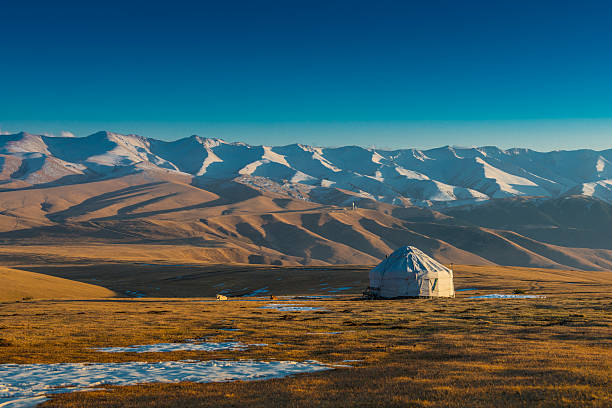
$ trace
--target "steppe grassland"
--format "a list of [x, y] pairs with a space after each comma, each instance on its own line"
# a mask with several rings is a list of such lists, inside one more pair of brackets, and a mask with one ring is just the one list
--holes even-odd
[[[0, 304], [0, 363], [21, 363], [153, 361], [191, 359], [318, 360], [322, 362], [348, 364], [353, 367], [260, 382], [153, 384], [124, 387], [111, 387], [107, 390], [57, 395], [43, 406], [73, 407], [148, 406], [178, 407], [199, 406], [483, 406], [612, 406], [612, 301], [608, 273], [593, 274], [590, 282], [579, 282], [583, 272], [575, 272], [577, 284], [570, 284], [571, 271], [565, 274], [514, 272], [515, 279], [525, 280], [524, 291], [547, 294], [547, 299], [487, 300], [467, 299], [474, 291], [459, 292], [461, 297], [453, 299], [413, 299], [394, 301], [369, 301], [339, 300], [319, 302], [296, 301], [305, 305], [317, 305], [327, 310], [287, 312], [260, 308], [269, 301], [202, 302], [197, 299], [171, 299], [76, 301], [40, 301]], [[244, 351], [186, 352], [142, 354], [94, 352], [90, 347], [177, 342], [203, 337], [209, 341], [238, 340], [247, 343], [267, 343], [266, 347], [254, 347]], [[493, 286], [477, 268], [466, 283]], [[502, 287], [496, 292], [509, 293], [510, 287]], [[222, 331], [223, 327], [241, 331]]]

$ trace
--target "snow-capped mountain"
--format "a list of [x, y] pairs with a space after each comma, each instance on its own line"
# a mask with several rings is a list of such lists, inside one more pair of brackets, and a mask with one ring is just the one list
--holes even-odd
[[268, 179], [276, 186], [299, 185], [305, 188], [343, 189], [356, 195], [398, 205], [412, 204], [437, 207], [478, 203], [492, 199], [522, 196], [557, 197], [566, 194], [580, 194], [595, 197], [612, 204], [612, 149], [601, 151], [587, 150], [540, 152], [524, 149], [503, 150], [492, 146], [473, 148], [443, 147], [426, 150], [411, 149], [381, 150], [352, 146], [325, 148], [295, 144], [284, 146], [258, 146], [194, 136], [169, 142], [133, 135], [100, 132], [81, 138], [34, 135], [23, 132], [11, 135], [0, 135], [0, 180], [3, 189], [20, 188], [48, 183], [69, 184], [97, 178], [107, 178], [133, 172], [156, 171], [185, 173], [200, 179], [231, 179], [239, 177], [244, 182], [254, 179]]

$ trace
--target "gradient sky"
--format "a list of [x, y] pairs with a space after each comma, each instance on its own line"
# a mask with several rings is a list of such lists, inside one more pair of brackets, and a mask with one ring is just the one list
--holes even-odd
[[236, 1], [167, 2], [166, 6], [143, 2], [4, 2], [0, 14], [0, 132], [60, 133], [67, 130], [81, 137], [102, 129], [172, 140], [194, 134], [258, 144], [287, 144], [295, 142], [334, 146], [350, 144], [383, 147], [431, 147], [445, 145], [487, 145], [531, 147], [540, 150], [612, 147], [612, 4], [608, 1], [347, 1], [254, 0]]

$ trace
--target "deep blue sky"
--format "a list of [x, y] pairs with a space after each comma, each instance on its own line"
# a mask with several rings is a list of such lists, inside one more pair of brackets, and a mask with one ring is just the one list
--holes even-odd
[[190, 3], [175, 1], [163, 5], [125, 1], [119, 2], [4, 2], [0, 12], [0, 127], [1, 131], [72, 132], [80, 137], [101, 129], [171, 139], [196, 134], [263, 144], [312, 143], [322, 145], [356, 144], [385, 147], [429, 147], [443, 145], [477, 145], [524, 146], [542, 150], [583, 147], [603, 149], [612, 147], [612, 4], [607, 1], [366, 1], [205, 1]]

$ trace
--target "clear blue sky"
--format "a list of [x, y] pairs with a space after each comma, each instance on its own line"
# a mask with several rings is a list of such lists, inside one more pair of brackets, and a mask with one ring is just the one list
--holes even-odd
[[164, 5], [125, 0], [120, 2], [4, 2], [0, 15], [0, 131], [69, 132], [82, 136], [102, 129], [168, 139], [197, 134], [261, 144], [285, 144], [297, 142], [325, 145], [355, 144], [385, 147], [430, 147], [444, 145], [477, 145], [522, 146], [543, 150], [584, 147], [601, 149], [612, 147], [612, 4], [608, 1], [453, 1], [317, 1], [313, 0], [168, 2]]

